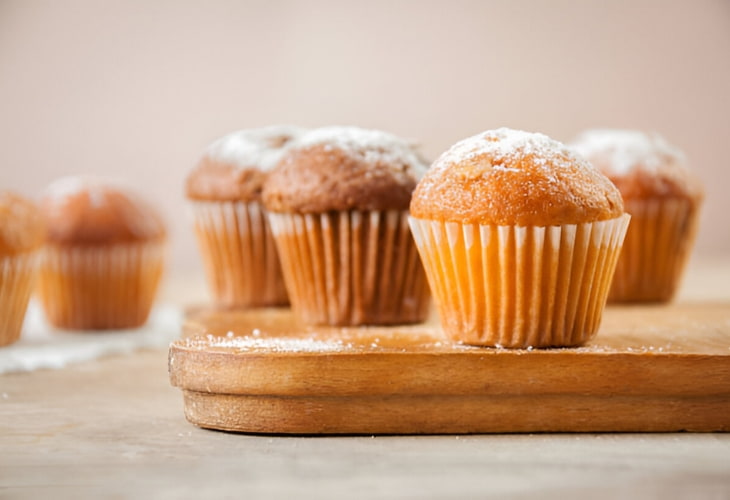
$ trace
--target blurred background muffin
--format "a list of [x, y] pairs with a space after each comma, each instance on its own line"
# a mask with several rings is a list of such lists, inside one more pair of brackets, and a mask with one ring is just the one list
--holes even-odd
[[704, 189], [698, 178], [689, 168], [684, 154], [659, 135], [630, 130], [596, 130], [584, 132], [571, 146], [613, 181], [621, 192], [626, 210], [632, 217], [608, 298], [609, 302], [665, 302], [671, 300], [677, 291], [694, 243], [698, 227], [700, 209], [704, 196]]
[[282, 262], [285, 279], [294, 311], [304, 323], [332, 325], [362, 325], [410, 323], [423, 321], [428, 313], [429, 293], [423, 270], [407, 223], [408, 209], [413, 189], [426, 168], [421, 158], [408, 143], [386, 132], [349, 127], [326, 127], [308, 132], [288, 151], [264, 185], [263, 197]]
[[607, 178], [563, 145], [543, 135], [502, 128], [481, 133], [458, 142], [438, 158], [416, 188], [410, 207], [413, 233], [424, 263], [444, 331], [455, 340], [475, 345], [517, 348], [581, 345], [595, 335], [599, 326], [611, 279], [629, 218], [624, 212], [619, 192]]
[[166, 234], [165, 227], [157, 212], [131, 192], [101, 179], [76, 177], [67, 177], [52, 183], [46, 190], [41, 201], [41, 208], [47, 221], [47, 243], [41, 263], [39, 296], [49, 322], [58, 328], [90, 330], [132, 328], [146, 323], [162, 275]]
[[0, 191], [0, 346], [9, 345], [19, 339], [26, 311], [37, 274], [39, 251], [45, 238], [45, 225], [39, 208], [32, 202], [11, 192]]
[[189, 175], [186, 182], [186, 192], [193, 205], [194, 225], [208, 283], [216, 304], [225, 308], [238, 308], [288, 305], [288, 298], [274, 241], [260, 201], [262, 186], [269, 172], [278, 162], [284, 152], [302, 131], [292, 126], [273, 126], [257, 129], [243, 130], [224, 136], [208, 147], [195, 169]]

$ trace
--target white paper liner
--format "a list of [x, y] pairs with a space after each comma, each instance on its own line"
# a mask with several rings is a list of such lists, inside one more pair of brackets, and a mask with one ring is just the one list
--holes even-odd
[[309, 324], [348, 325], [412, 323], [423, 321], [428, 313], [430, 295], [422, 266], [407, 223], [407, 211], [345, 211], [322, 214], [269, 214], [270, 223], [276, 240], [293, 309], [302, 321]]
[[616, 219], [586, 224], [540, 227], [496, 226], [433, 221], [411, 218], [410, 223], [440, 315], [444, 331], [454, 339], [468, 344], [517, 348], [579, 345], [592, 337], [598, 328], [616, 262], [630, 217], [625, 215]]
[[644, 201], [632, 200], [625, 200], [625, 210], [633, 217], [625, 239], [608, 298], [608, 302], [665, 302], [671, 300], [678, 289], [695, 240], [699, 218], [698, 203], [683, 199], [653, 199]]
[[0, 258], [0, 346], [9, 345], [19, 339], [25, 315], [37, 275], [37, 268], [39, 252], [36, 251], [17, 255]]
[[205, 271], [210, 290], [217, 304], [229, 308], [237, 308], [288, 305], [288, 298], [274, 241], [264, 211], [258, 202], [193, 202], [193, 210], [196, 233], [200, 250], [203, 257]]
[[164, 254], [164, 242], [151, 242], [134, 244], [121, 244], [104, 247], [60, 247], [49, 245], [42, 251], [39, 296], [49, 322], [60, 328], [81, 329], [105, 329], [138, 327], [146, 321], [153, 303], [163, 270]]

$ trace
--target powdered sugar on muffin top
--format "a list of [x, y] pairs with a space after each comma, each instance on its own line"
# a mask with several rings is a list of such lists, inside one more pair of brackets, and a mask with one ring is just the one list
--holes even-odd
[[632, 130], [608, 129], [597, 129], [584, 132], [570, 145], [577, 153], [600, 164], [599, 167], [609, 176], [616, 176], [625, 175], [636, 169], [641, 169], [647, 172], [655, 173], [664, 168], [671, 168], [671, 164], [681, 168], [686, 168], [686, 158], [683, 152], [671, 145], [659, 133], [648, 133]]
[[267, 171], [275, 167], [288, 147], [303, 133], [303, 129], [294, 126], [277, 125], [260, 128], [241, 130], [229, 134], [213, 142], [205, 151], [205, 156], [215, 161], [231, 165], [238, 168], [256, 168]]
[[331, 126], [315, 129], [301, 136], [297, 142], [297, 147], [302, 148], [317, 146], [322, 146], [325, 150], [338, 149], [369, 164], [382, 166], [387, 164], [395, 169], [405, 167], [405, 173], [417, 179], [421, 178], [429, 167], [424, 160], [418, 153], [414, 145], [392, 134], [383, 131], [347, 126]]
[[546, 165], [552, 162], [565, 163], [568, 157], [572, 163], [577, 161], [567, 147], [545, 135], [506, 128], [500, 128], [495, 130], [485, 132], [465, 139], [455, 144], [434, 163], [433, 169], [446, 168], [457, 163], [464, 163], [479, 157], [489, 157], [491, 161], [487, 163], [481, 162], [480, 165], [485, 169], [491, 169], [520, 171], [516, 166], [519, 157], [532, 156], [534, 163]]
[[410, 207], [413, 217], [485, 224], [542, 226], [596, 221], [616, 217], [624, 212], [619, 192], [612, 183], [586, 160], [573, 153], [568, 147], [542, 134], [501, 128], [474, 135], [457, 143], [439, 157], [416, 188]]

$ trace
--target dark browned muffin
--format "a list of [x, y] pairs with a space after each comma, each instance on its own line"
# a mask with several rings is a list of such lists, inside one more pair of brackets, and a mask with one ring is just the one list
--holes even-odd
[[423, 272], [407, 223], [408, 207], [413, 189], [426, 167], [410, 144], [386, 132], [349, 127], [326, 127], [304, 134], [286, 154], [263, 186], [263, 203], [267, 209], [281, 259], [286, 283], [294, 311], [305, 322], [311, 324], [350, 325], [412, 323], [424, 320], [428, 311], [428, 291]]
[[278, 162], [285, 151], [303, 131], [295, 127], [285, 126], [271, 126], [262, 128], [237, 131], [220, 138], [208, 147], [186, 182], [186, 195], [193, 204], [196, 234], [203, 259], [210, 289], [218, 306], [232, 308], [286, 305], [288, 300], [274, 241], [260, 202], [262, 186], [270, 171]]

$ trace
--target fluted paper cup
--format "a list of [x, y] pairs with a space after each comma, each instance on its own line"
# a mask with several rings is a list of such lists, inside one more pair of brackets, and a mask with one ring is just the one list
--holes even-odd
[[163, 270], [164, 252], [164, 242], [123, 244], [100, 247], [69, 247], [47, 246], [43, 251], [39, 284], [39, 296], [49, 322], [58, 328], [87, 330], [133, 328], [140, 326], [146, 322], [153, 303]]
[[630, 217], [625, 215], [611, 220], [573, 225], [542, 227], [499, 226], [433, 221], [411, 218], [410, 223], [438, 309], [444, 332], [454, 340], [473, 345], [518, 348], [580, 345], [594, 336], [598, 329], [618, 256]]
[[32, 291], [37, 277], [38, 251], [0, 258], [0, 346], [8, 345], [17, 341], [20, 337], [23, 323]]
[[220, 306], [226, 308], [240, 308], [287, 305], [289, 301], [274, 241], [264, 211], [258, 202], [193, 202], [193, 208], [196, 234], [204, 264], [207, 280], [215, 301]]
[[319, 214], [294, 214], [270, 213], [269, 218], [276, 241], [293, 310], [302, 322], [309, 324], [338, 325], [378, 325], [416, 323], [425, 320], [428, 313], [430, 296], [424, 272], [407, 221], [407, 211], [350, 211]]
[[666, 302], [672, 299], [679, 287], [685, 268], [693, 247], [698, 225], [699, 207], [697, 202], [684, 199], [652, 199], [648, 200], [625, 200], [625, 210], [633, 217], [625, 239], [608, 299], [609, 302]]

